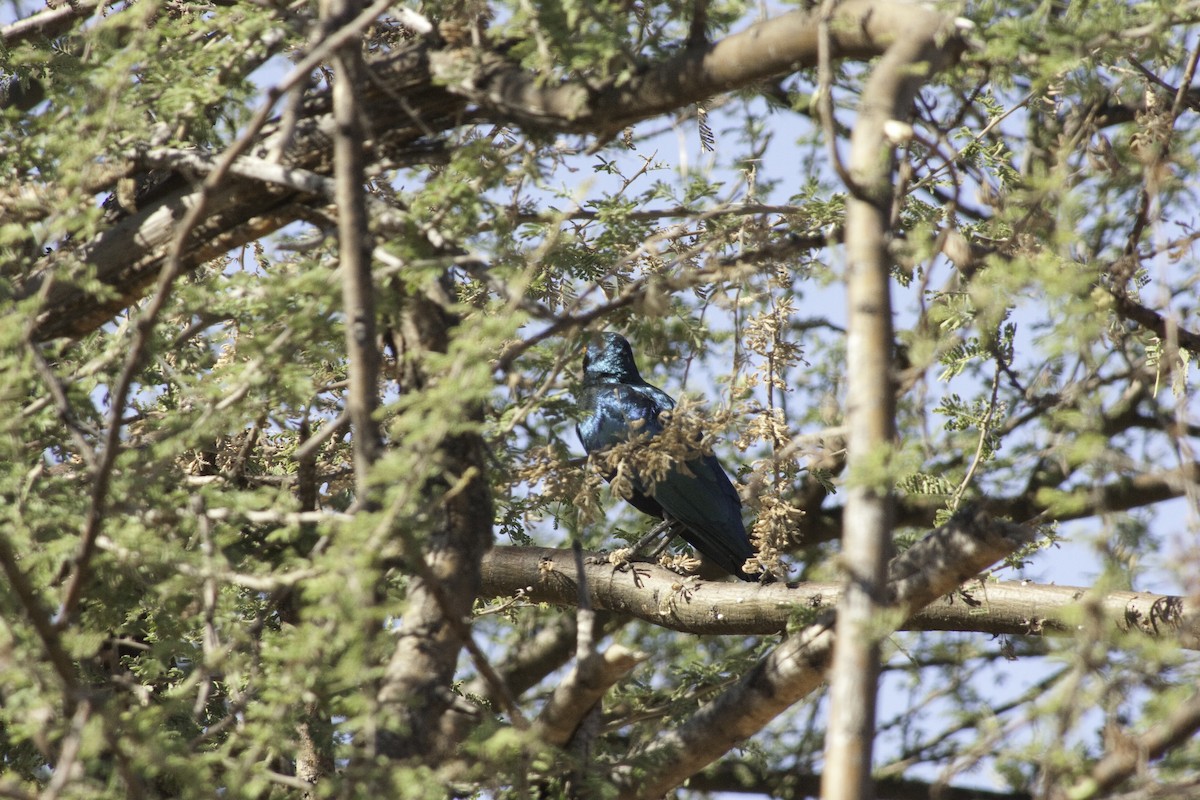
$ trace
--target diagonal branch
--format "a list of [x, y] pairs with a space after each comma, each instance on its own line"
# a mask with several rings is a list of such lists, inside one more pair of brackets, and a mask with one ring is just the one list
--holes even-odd
[[[1194, 353], [1200, 353], [1200, 333], [1180, 327], [1159, 312], [1135, 300], [1123, 287], [1119, 289], [1110, 289], [1109, 293], [1114, 309], [1119, 316], [1134, 322], [1164, 341], [1172, 335], [1177, 338], [1179, 346]], [[1168, 332], [1170, 327], [1174, 327], [1173, 331]]]
[[609, 688], [624, 677], [637, 665], [649, 657], [646, 653], [631, 651], [621, 645], [613, 645], [600, 653], [596, 653], [578, 663], [557, 686], [537, 719], [534, 730], [544, 742], [560, 746], [565, 745], [576, 731], [582, 721]]
[[[736, 746], [823, 683], [834, 645], [833, 613], [824, 611], [816, 621], [782, 642], [731, 688], [700, 709], [679, 727], [664, 733], [636, 756], [641, 766], [634, 781], [632, 768], [621, 768], [613, 778], [622, 785], [622, 800], [659, 797]], [[1035, 538], [1035, 530], [964, 513], [935, 531], [890, 564], [888, 590], [894, 615], [889, 620], [876, 620], [880, 626], [894, 629], [909, 615]]]
[[[649, 66], [627, 81], [592, 84], [581, 80], [553, 84], [494, 53], [478, 53], [474, 65], [464, 65], [463, 51], [438, 52], [431, 56], [432, 71], [454, 91], [479, 104], [481, 115], [493, 121], [517, 122], [523, 125], [583, 133], [612, 132], [644, 119], [770, 78], [818, 65], [820, 9], [803, 9], [763, 21], [712, 44], [682, 47], [675, 55]], [[882, 53], [897, 39], [898, 33], [946, 17], [924, 7], [881, 0], [850, 0], [838, 4], [829, 20], [829, 52], [832, 59], [865, 59]], [[962, 40], [950, 34], [941, 43], [947, 54], [958, 54], [963, 48]]]
[[1146, 761], [1160, 757], [1170, 749], [1188, 740], [1200, 729], [1200, 691], [1173, 710], [1165, 720], [1129, 741], [1120, 742], [1119, 746], [1110, 751], [1093, 766], [1089, 774], [1063, 795], [1070, 800], [1090, 800], [1103, 795], [1144, 767]]
[[98, 7], [113, 5], [117, 0], [79, 0], [75, 2], [62, 4], [56, 8], [52, 7], [37, 13], [12, 22], [0, 29], [0, 38], [9, 49], [24, 40], [39, 36], [51, 39], [62, 34], [78, 21], [82, 16], [95, 12]]

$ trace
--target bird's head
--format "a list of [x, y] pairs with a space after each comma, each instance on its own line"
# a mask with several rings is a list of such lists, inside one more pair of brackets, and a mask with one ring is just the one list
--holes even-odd
[[641, 382], [641, 377], [636, 366], [630, 344], [625, 338], [615, 332], [602, 332], [588, 344], [583, 361], [584, 377], [585, 381], [599, 381], [604, 380], [624, 382]]

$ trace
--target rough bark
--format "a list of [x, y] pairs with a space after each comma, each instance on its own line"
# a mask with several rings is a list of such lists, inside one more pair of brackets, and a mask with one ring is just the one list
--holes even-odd
[[[632, 775], [621, 770], [613, 777], [622, 784], [620, 797], [624, 800], [659, 797], [739, 744], [822, 683], [831, 658], [834, 643], [833, 614], [828, 612], [782, 642], [735, 684], [674, 729], [666, 731], [634, 757], [645, 765], [634, 782]], [[1033, 539], [1036, 534], [1032, 529], [963, 515], [940, 528], [898, 558], [889, 566], [888, 603], [896, 612], [893, 620], [879, 620], [882, 629], [893, 629], [912, 613]]]
[[644, 653], [631, 651], [620, 645], [614, 645], [579, 662], [557, 686], [536, 721], [534, 731], [542, 741], [559, 746], [567, 744], [582, 722], [609, 689], [649, 656]]
[[[490, 490], [487, 484], [484, 443], [478, 431], [446, 435], [437, 448], [442, 475], [429, 481], [423, 489], [436, 522], [429, 540], [421, 544], [406, 538], [405, 562], [412, 574], [395, 648], [380, 685], [378, 700], [391, 725], [379, 735], [379, 753], [399, 759], [420, 759], [431, 764], [449, 755], [462, 728], [455, 723], [454, 696], [450, 689], [458, 657], [469, 634], [469, 617], [480, 587], [480, 561], [492, 542], [493, 509]], [[401, 332], [407, 369], [401, 388], [407, 392], [420, 391], [427, 377], [421, 366], [421, 353], [446, 351], [455, 319], [426, 297], [406, 297]], [[468, 423], [482, 423], [482, 407], [467, 409]]]

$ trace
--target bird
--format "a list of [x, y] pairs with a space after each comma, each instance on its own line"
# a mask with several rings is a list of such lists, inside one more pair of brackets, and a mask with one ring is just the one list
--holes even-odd
[[[625, 500], [648, 516], [677, 521], [681, 526], [680, 535], [705, 557], [729, 573], [747, 582], [759, 579], [742, 568], [746, 560], [755, 555], [744, 526], [739, 495], [715, 455], [693, 457], [684, 464], [673, 464], [665, 477], [655, 483], [652, 490], [635, 477], [632, 492]], [[675, 408], [675, 399], [640, 376], [629, 341], [615, 332], [604, 332], [588, 344], [583, 361], [583, 380], [577, 403], [582, 414], [576, 430], [588, 455], [600, 452], [645, 432], [652, 439], [664, 429], [662, 414]], [[604, 476], [611, 481], [615, 473]]]

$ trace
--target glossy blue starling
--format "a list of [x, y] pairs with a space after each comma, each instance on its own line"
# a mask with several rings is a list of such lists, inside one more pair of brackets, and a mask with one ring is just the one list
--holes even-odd
[[[644, 483], [636, 479], [628, 502], [647, 515], [674, 520], [682, 526], [680, 534], [697, 551], [729, 573], [749, 582], [758, 578], [744, 571], [743, 563], [754, 554], [742, 520], [740, 499], [729, 478], [714, 455], [700, 455], [672, 469], [648, 491]], [[583, 363], [584, 377], [578, 404], [583, 415], [576, 429], [588, 454], [596, 453], [644, 432], [652, 438], [663, 430], [662, 412], [674, 409], [675, 401], [663, 391], [641, 379], [628, 341], [616, 333], [605, 332], [588, 345]]]

